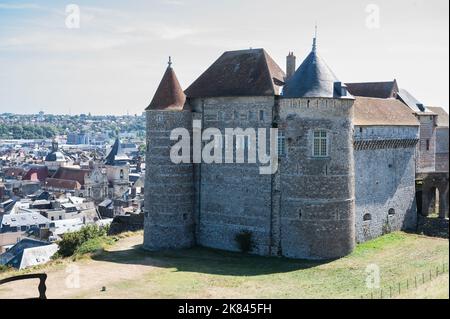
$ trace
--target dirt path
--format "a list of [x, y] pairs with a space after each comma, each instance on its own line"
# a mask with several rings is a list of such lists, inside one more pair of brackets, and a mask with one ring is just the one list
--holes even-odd
[[[137, 279], [145, 273], [151, 271], [156, 267], [150, 265], [143, 260], [136, 264], [116, 263], [106, 261], [86, 259], [75, 262], [70, 262], [60, 265], [56, 265], [44, 270], [48, 274], [47, 285], [47, 297], [51, 299], [56, 298], [97, 298], [109, 297], [107, 285], [114, 285], [124, 280]], [[0, 286], [0, 299], [17, 298], [27, 298], [37, 296], [37, 281], [30, 280], [12, 283]], [[122, 239], [107, 251], [114, 252], [126, 251], [142, 243], [142, 234]], [[106, 291], [102, 291], [102, 286], [107, 286]]]
[[[370, 294], [366, 282], [368, 264], [377, 264], [382, 272], [381, 285], [386, 287], [394, 283], [406, 281], [416, 274], [426, 273], [439, 267], [448, 268], [448, 240], [402, 233], [393, 233], [365, 244], [359, 245], [353, 254], [331, 262], [319, 263], [247, 255], [219, 251], [198, 247], [187, 250], [153, 253], [147, 253], [139, 248], [143, 240], [142, 234], [135, 234], [121, 239], [105, 252], [99, 255], [74, 262], [70, 260], [56, 261], [33, 272], [48, 273], [47, 294], [48, 298], [245, 298], [358, 298]], [[404, 291], [399, 298], [448, 298], [448, 273], [413, 290]], [[24, 298], [37, 296], [37, 283], [23, 281], [0, 286], [0, 298]], [[15, 272], [0, 275], [0, 277], [13, 276]]]

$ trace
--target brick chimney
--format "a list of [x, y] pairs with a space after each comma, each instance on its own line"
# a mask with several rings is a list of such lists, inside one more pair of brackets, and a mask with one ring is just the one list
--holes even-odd
[[296, 70], [296, 57], [293, 52], [289, 52], [289, 53], [286, 59], [286, 81], [290, 79], [295, 72]]

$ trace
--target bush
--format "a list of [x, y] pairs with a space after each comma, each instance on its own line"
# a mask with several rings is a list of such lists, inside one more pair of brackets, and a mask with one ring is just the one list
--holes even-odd
[[99, 227], [96, 225], [87, 225], [80, 230], [75, 232], [65, 233], [67, 234], [62, 235], [62, 240], [58, 244], [59, 246], [58, 255], [62, 257], [68, 257], [73, 255], [83, 244], [92, 239], [106, 236], [108, 231], [108, 227]]
[[4, 265], [0, 265], [0, 273], [5, 272], [11, 269], [11, 267]]
[[392, 232], [391, 225], [389, 220], [389, 216], [387, 216], [385, 221], [384, 222], [382, 226], [382, 235], [384, 235], [388, 234]]
[[75, 252], [75, 254], [80, 255], [82, 255], [90, 253], [94, 253], [100, 251], [105, 248], [105, 247], [114, 243], [114, 238], [110, 237], [103, 236], [103, 237], [94, 238], [89, 240], [85, 242], [80, 246], [79, 246]]
[[252, 232], [248, 231], [249, 230], [244, 230], [236, 235], [235, 238], [241, 252], [246, 253], [250, 252], [252, 250], [253, 246], [253, 241], [252, 236], [253, 238]]

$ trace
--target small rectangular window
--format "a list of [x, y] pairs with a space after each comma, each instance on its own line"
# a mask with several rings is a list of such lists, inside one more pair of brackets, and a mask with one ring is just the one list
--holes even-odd
[[322, 130], [318, 130], [313, 132], [313, 156], [316, 157], [327, 157], [328, 155], [328, 135], [326, 131]]
[[260, 110], [259, 117], [260, 121], [264, 121], [264, 117], [265, 115], [263, 110]]
[[426, 141], [426, 150], [429, 151], [430, 149], [430, 141], [428, 138]]

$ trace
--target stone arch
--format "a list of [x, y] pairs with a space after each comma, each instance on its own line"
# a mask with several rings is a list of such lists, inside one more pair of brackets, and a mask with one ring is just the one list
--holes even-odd
[[[438, 212], [440, 218], [445, 218], [448, 216], [449, 208], [448, 198], [449, 192], [449, 173], [424, 173], [419, 175], [419, 177], [422, 181], [422, 197], [421, 213], [423, 216], [427, 216], [432, 213]], [[419, 189], [418, 193], [421, 191]]]

